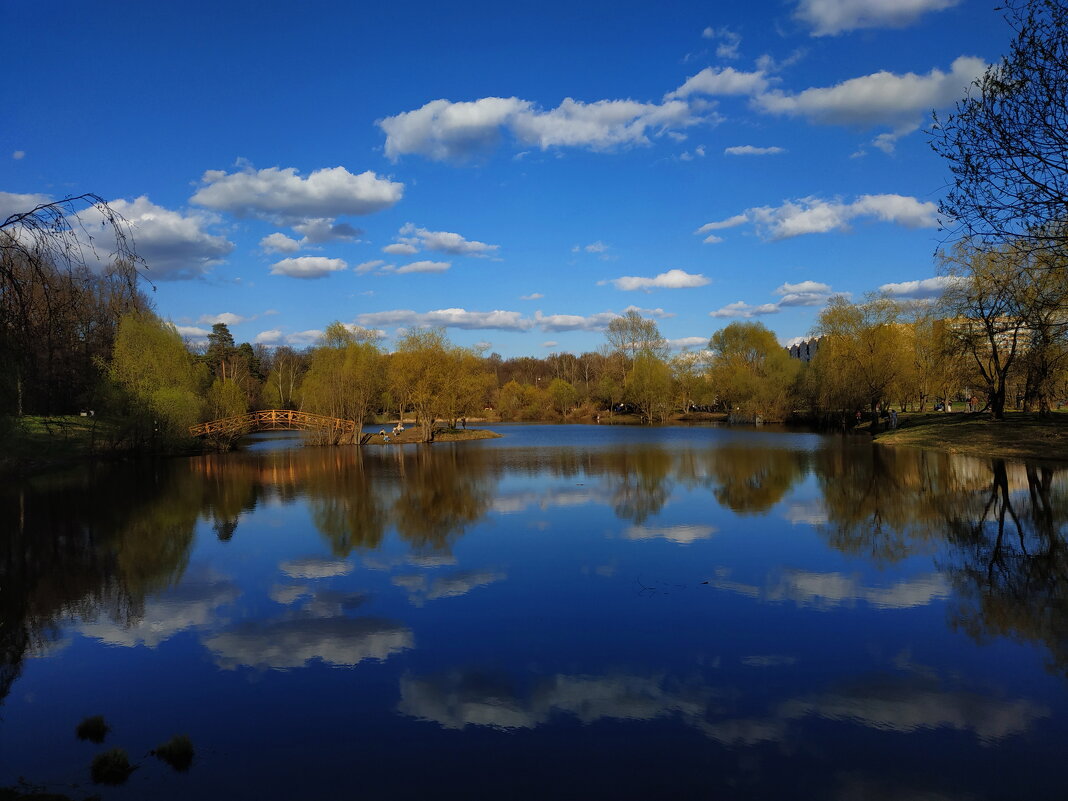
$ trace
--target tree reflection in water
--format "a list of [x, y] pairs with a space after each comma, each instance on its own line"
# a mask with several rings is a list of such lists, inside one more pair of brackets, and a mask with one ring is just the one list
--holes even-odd
[[949, 579], [956, 593], [950, 622], [982, 643], [998, 637], [1042, 643], [1049, 652], [1052, 670], [1068, 672], [1068, 472], [1051, 465], [1011, 463], [1001, 459], [986, 460], [918, 450], [873, 448], [852, 452], [827, 448], [818, 454], [815, 465], [829, 522], [824, 527], [829, 545], [845, 553], [864, 556], [879, 564], [938, 550], [936, 565]]
[[988, 487], [971, 493], [970, 508], [948, 520], [948, 537], [955, 547], [944, 569], [951, 577], [958, 594], [953, 623], [982, 643], [996, 637], [1040, 642], [1048, 649], [1051, 670], [1068, 675], [1068, 544], [1068, 493], [1063, 472], [1058, 476], [1052, 467], [1028, 465], [1021, 482], [1017, 465], [1012, 471], [1004, 460], [993, 460]]
[[[175, 586], [185, 573], [198, 522], [206, 521], [221, 541], [240, 537], [240, 517], [266, 501], [285, 504], [300, 498], [308, 503], [314, 524], [336, 559], [380, 547], [391, 529], [416, 552], [445, 553], [492, 508], [500, 477], [510, 474], [576, 479], [592, 485], [587, 500], [603, 499], [638, 538], [660, 530], [654, 520], [678, 487], [709, 491], [719, 504], [738, 514], [768, 514], [810, 471], [815, 475], [826, 522], [818, 525], [830, 546], [880, 565], [920, 553], [938, 553], [938, 563], [957, 591], [954, 623], [980, 640], [1002, 637], [1043, 642], [1059, 672], [1068, 671], [1068, 488], [1064, 473], [1049, 466], [1027, 466], [914, 450], [848, 445], [831, 439], [815, 452], [727, 444], [699, 449], [658, 447], [506, 449], [442, 445], [399, 449], [312, 448], [219, 455], [39, 478], [0, 495], [0, 525], [7, 533], [0, 545], [0, 699], [8, 692], [28, 651], [45, 648], [61, 623], [72, 618], [109, 620], [119, 627], [133, 627], [144, 617], [146, 598]], [[674, 540], [690, 542], [715, 529], [694, 524]], [[421, 598], [443, 596], [449, 589], [429, 585], [412, 591]]]

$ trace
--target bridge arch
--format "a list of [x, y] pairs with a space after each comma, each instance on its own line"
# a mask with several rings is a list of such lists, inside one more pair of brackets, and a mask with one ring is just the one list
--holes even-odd
[[355, 432], [355, 421], [314, 414], [296, 410], [270, 409], [210, 421], [189, 427], [190, 435], [196, 437], [212, 436], [217, 437], [230, 437], [260, 431], [285, 430], [310, 430], [326, 432], [334, 442], [353, 441]]

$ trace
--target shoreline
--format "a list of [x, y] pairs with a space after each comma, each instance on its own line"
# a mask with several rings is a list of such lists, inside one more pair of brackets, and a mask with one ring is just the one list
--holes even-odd
[[924, 448], [981, 457], [1023, 460], [1036, 460], [1068, 463], [1068, 412], [1054, 412], [1051, 417], [1039, 418], [1036, 413], [1006, 412], [1006, 420], [994, 421], [985, 413], [954, 412], [902, 413], [898, 429], [884, 430], [873, 435], [873, 443], [884, 446]]
[[[993, 421], [985, 413], [953, 412], [902, 413], [898, 429], [871, 433], [869, 423], [853, 429], [853, 433], [867, 433], [878, 446], [922, 448], [981, 457], [1068, 463], [1068, 411], [1058, 411], [1044, 419], [1033, 413], [1007, 412], [1004, 421]], [[152, 456], [165, 458], [190, 455], [190, 451], [158, 454], [145, 454], [124, 450], [90, 452], [82, 436], [90, 426], [84, 420], [78, 425], [59, 426], [56, 433], [36, 422], [20, 433], [10, 432], [6, 439], [7, 451], [0, 459], [0, 475], [28, 476], [57, 471], [80, 465]], [[502, 434], [484, 428], [438, 429], [433, 442], [459, 442], [501, 438]], [[394, 437], [387, 426], [388, 442], [377, 432], [364, 444], [376, 446], [420, 444], [419, 428], [410, 424], [399, 437]], [[613, 418], [601, 418], [600, 425], [641, 426], [636, 420], [618, 414]], [[720, 422], [711, 415], [701, 415], [696, 419], [685, 415], [668, 422], [677, 424]], [[541, 425], [598, 424], [590, 420], [572, 424], [555, 421], [529, 421]], [[493, 421], [481, 419], [477, 423], [494, 425]], [[83, 426], [82, 431], [71, 431]]]

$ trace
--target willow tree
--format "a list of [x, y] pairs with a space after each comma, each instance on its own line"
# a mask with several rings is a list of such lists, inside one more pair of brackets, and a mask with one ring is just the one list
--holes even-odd
[[759, 322], [735, 322], [718, 331], [710, 338], [709, 345], [712, 356], [709, 374], [712, 386], [729, 412], [740, 412], [743, 416], [771, 420], [782, 420], [793, 410], [794, 391], [801, 362], [790, 358], [788, 353], [778, 342], [774, 334]]
[[[383, 356], [373, 336], [362, 329], [353, 329], [335, 321], [327, 327], [317, 346], [311, 353], [309, 368], [300, 387], [303, 406], [307, 411], [354, 422], [354, 435], [344, 440], [343, 444], [361, 443], [363, 425], [376, 409], [385, 384]], [[335, 444], [342, 444], [342, 440], [334, 437]]]
[[484, 368], [482, 361], [474, 351], [453, 346], [441, 329], [412, 330], [401, 338], [389, 362], [389, 383], [391, 392], [403, 408], [412, 411], [420, 428], [422, 442], [432, 442], [434, 422], [439, 419], [449, 420], [455, 425], [455, 420], [480, 408], [492, 386], [493, 376]]
[[[100, 377], [95, 365], [108, 360], [119, 318], [127, 311], [149, 307], [138, 289], [138, 270], [146, 265], [134, 253], [129, 224], [97, 195], [87, 194], [34, 205], [0, 220], [0, 412], [21, 415], [25, 411], [69, 411], [74, 404], [86, 404]], [[31, 205], [41, 199], [36, 196], [6, 195], [0, 202]]]
[[120, 392], [115, 407], [125, 424], [122, 428], [138, 447], [148, 445], [167, 446], [188, 438], [188, 428], [199, 421], [202, 410], [201, 390], [207, 379], [206, 370], [195, 362], [174, 326], [161, 320], [152, 313], [135, 311], [124, 316], [119, 324], [109, 369], [110, 377]]
[[899, 324], [900, 306], [890, 298], [872, 297], [857, 305], [840, 296], [834, 296], [819, 316], [816, 328], [821, 337], [819, 349], [812, 363], [819, 389], [821, 405], [828, 409], [846, 410], [868, 408], [874, 416], [882, 403], [888, 399], [902, 377], [905, 363], [906, 345], [903, 329]]

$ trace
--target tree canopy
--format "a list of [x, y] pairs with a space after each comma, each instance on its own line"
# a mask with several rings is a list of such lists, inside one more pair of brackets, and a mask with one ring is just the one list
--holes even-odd
[[936, 116], [930, 139], [933, 149], [948, 161], [953, 177], [953, 187], [939, 205], [948, 226], [957, 228], [960, 234], [992, 245], [1012, 239], [1024, 242], [1032, 249], [1061, 249], [1068, 247], [1068, 0], [1007, 0], [1004, 6], [1005, 18], [1015, 34], [1008, 54], [978, 77], [952, 114], [940, 121]]

